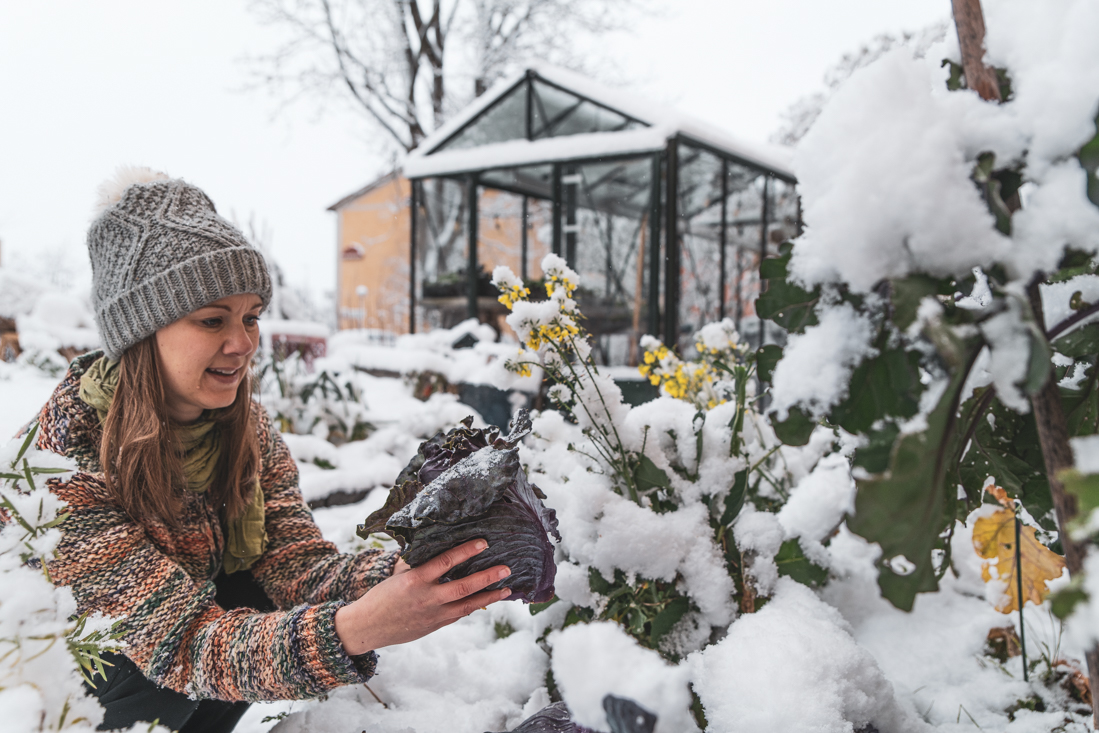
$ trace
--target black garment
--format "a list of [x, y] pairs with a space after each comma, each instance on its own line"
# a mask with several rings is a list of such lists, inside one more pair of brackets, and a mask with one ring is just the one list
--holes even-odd
[[[131, 660], [122, 655], [105, 654], [104, 659], [114, 665], [107, 668], [106, 680], [97, 678], [95, 689], [86, 686], [88, 693], [98, 698], [105, 709], [105, 717], [98, 730], [127, 728], [140, 721], [158, 723], [181, 733], [228, 733], [232, 731], [250, 705], [246, 702], [229, 702], [217, 700], [192, 700], [182, 693], [159, 686], [145, 677]], [[215, 580], [217, 603], [224, 609], [249, 607], [262, 612], [272, 611], [276, 608], [248, 570], [226, 575], [223, 570]]]

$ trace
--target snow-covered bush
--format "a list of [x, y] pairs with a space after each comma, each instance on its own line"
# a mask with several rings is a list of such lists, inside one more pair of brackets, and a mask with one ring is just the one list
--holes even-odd
[[[65, 505], [40, 483], [47, 476], [61, 477], [75, 469], [66, 458], [33, 449], [32, 445], [33, 429], [24, 439], [8, 443], [0, 452], [0, 585], [9, 590], [0, 597], [0, 715], [5, 731], [93, 731], [104, 716], [98, 701], [84, 692], [83, 681], [101, 682], [104, 669], [100, 654], [118, 649], [111, 632], [112, 622], [100, 616], [77, 615], [75, 601], [69, 588], [56, 588], [49, 580], [47, 565], [61, 536], [57, 526], [64, 518]], [[137, 725], [131, 730], [153, 730], [148, 725]]]
[[[760, 268], [769, 284], [756, 309], [792, 333], [771, 378], [776, 431], [789, 444], [804, 443], [817, 423], [825, 423], [857, 436], [858, 490], [848, 528], [881, 547], [879, 583], [883, 596], [902, 609], [911, 609], [917, 593], [936, 590], [952, 562], [957, 522], [986, 500], [985, 487], [993, 480], [1061, 545], [1070, 574], [1081, 576], [1087, 540], [1068, 533], [1076, 502], [1062, 484], [1073, 465], [1068, 439], [1099, 433], [1099, 304], [1099, 181], [1099, 51], [1092, 40], [1099, 25], [1099, 7], [1085, 0], [1065, 0], [1037, 5], [1021, 0], [989, 1], [985, 44], [960, 49], [955, 35], [920, 58], [895, 50], [855, 73], [834, 95], [800, 145], [795, 157], [807, 232]], [[1093, 684], [1099, 679], [1099, 649], [1088, 654]]]
[[292, 354], [284, 360], [273, 354], [267, 354], [261, 359], [257, 372], [260, 384], [261, 401], [283, 433], [314, 435], [337, 445], [366, 438], [375, 427], [366, 419], [367, 408], [352, 373], [323, 368], [311, 373], [300, 355]]
[[[507, 364], [519, 374], [538, 365], [557, 383], [549, 393], [562, 410], [540, 414], [522, 458], [558, 516], [563, 539], [559, 551], [555, 601], [534, 608], [546, 630], [565, 628], [547, 639], [554, 652], [552, 670], [567, 703], [580, 706], [578, 722], [597, 725], [602, 713], [598, 704], [605, 694], [629, 696], [664, 676], [682, 688], [639, 702], [657, 707], [659, 730], [689, 730], [693, 719], [688, 716], [690, 671], [680, 664], [654, 676], [641, 672], [636, 685], [609, 675], [596, 686], [594, 670], [619, 663], [598, 658], [614, 649], [637, 659], [638, 668], [658, 670], [665, 662], [644, 663], [645, 651], [623, 652], [632, 645], [654, 649], [668, 661], [680, 662], [726, 634], [738, 611], [751, 613], [763, 606], [783, 575], [813, 587], [827, 581], [829, 560], [826, 544], [850, 507], [854, 487], [843, 455], [821, 459], [840, 445], [833, 432], [822, 428], [807, 447], [784, 447], [757, 408], [751, 386], [758, 364], [755, 356], [747, 354], [730, 322], [710, 324], [695, 336], [698, 361], [685, 361], [649, 337], [641, 373], [664, 388], [664, 397], [634, 408], [623, 403], [619, 389], [592, 361], [580, 311], [571, 297], [579, 277], [553, 254], [542, 262], [548, 299], [531, 302], [527, 288], [505, 267], [493, 274], [510, 314], [508, 322], [522, 340], [521, 352]], [[587, 669], [573, 658], [589, 637], [602, 639], [586, 658]], [[600, 623], [614, 621], [620, 630], [595, 633]], [[591, 623], [591, 632], [573, 631], [574, 625]]]

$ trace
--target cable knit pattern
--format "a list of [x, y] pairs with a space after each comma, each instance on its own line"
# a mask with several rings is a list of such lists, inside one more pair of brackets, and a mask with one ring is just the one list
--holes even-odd
[[179, 527], [173, 530], [159, 521], [134, 522], [107, 494], [97, 456], [101, 433], [95, 411], [78, 398], [79, 378], [100, 352], [79, 356], [39, 416], [38, 447], [72, 457], [81, 469], [68, 481], [51, 480], [50, 489], [69, 504], [71, 515], [61, 526], [62, 539], [49, 571], [56, 584], [71, 586], [81, 611], [99, 611], [122, 619], [127, 654], [154, 683], [198, 697], [246, 701], [307, 698], [325, 694], [340, 685], [364, 682], [375, 672], [376, 654], [349, 657], [341, 647], [334, 629], [334, 612], [392, 573], [397, 554], [371, 550], [355, 555], [338, 553], [334, 545], [322, 538], [299, 491], [297, 469], [283, 439], [274, 431], [263, 408], [254, 404], [262, 456], [261, 486], [264, 493], [269, 549], [252, 569], [256, 578], [280, 610], [266, 614], [243, 608], [227, 612], [216, 605], [214, 579], [220, 568], [225, 543], [216, 511], [206, 503], [204, 494], [184, 493]]

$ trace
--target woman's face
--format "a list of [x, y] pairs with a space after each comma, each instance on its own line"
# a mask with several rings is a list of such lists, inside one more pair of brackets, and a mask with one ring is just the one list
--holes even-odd
[[159, 367], [166, 391], [168, 413], [175, 422], [190, 423], [198, 419], [203, 410], [227, 407], [234, 402], [239, 385], [259, 344], [258, 320], [262, 305], [260, 297], [254, 294], [238, 294], [217, 300], [157, 331], [155, 335]]

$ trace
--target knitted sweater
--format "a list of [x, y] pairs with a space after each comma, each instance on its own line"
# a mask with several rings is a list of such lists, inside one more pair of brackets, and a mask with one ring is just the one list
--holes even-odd
[[335, 632], [334, 612], [392, 573], [397, 554], [370, 550], [355, 555], [338, 553], [334, 545], [322, 538], [300, 493], [296, 466], [283, 439], [272, 427], [264, 409], [253, 403], [261, 451], [261, 486], [264, 493], [268, 547], [251, 571], [279, 610], [262, 614], [250, 609], [222, 610], [215, 602], [214, 578], [220, 570], [225, 542], [216, 509], [208, 504], [204, 494], [185, 492], [177, 529], [156, 521], [135, 522], [107, 493], [98, 456], [101, 432], [96, 412], [79, 398], [80, 377], [100, 353], [94, 352], [76, 359], [39, 416], [38, 448], [74, 458], [80, 470], [67, 481], [50, 480], [49, 488], [69, 505], [70, 516], [60, 526], [62, 538], [49, 570], [54, 583], [72, 588], [80, 610], [121, 618], [125, 653], [150, 680], [193, 697], [248, 701], [305, 698], [323, 695], [339, 685], [365, 682], [373, 675], [377, 659], [373, 652], [352, 658], [345, 653]]

